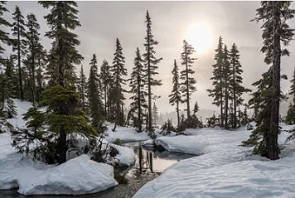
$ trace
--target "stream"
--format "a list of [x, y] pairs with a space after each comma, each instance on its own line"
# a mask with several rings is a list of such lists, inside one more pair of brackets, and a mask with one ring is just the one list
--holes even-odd
[[[175, 163], [181, 160], [189, 158], [194, 157], [194, 155], [185, 154], [181, 153], [171, 153], [167, 151], [162, 151], [162, 152], [149, 149], [142, 147], [140, 142], [129, 142], [121, 145], [133, 148], [136, 155], [136, 160], [135, 164], [131, 167], [125, 170], [119, 170], [120, 174], [122, 174], [125, 176], [119, 177], [120, 181], [116, 178], [120, 184], [118, 186], [109, 189], [105, 191], [93, 194], [85, 195], [74, 196], [74, 198], [131, 198], [144, 184], [160, 175], [163, 171]], [[28, 198], [25, 196], [21, 195], [17, 193], [17, 190], [2, 190], [0, 193], [0, 198]], [[60, 195], [56, 196], [51, 196], [47, 195], [41, 196], [38, 195], [29, 197], [36, 198], [68, 198], [73, 196], [64, 196]]]

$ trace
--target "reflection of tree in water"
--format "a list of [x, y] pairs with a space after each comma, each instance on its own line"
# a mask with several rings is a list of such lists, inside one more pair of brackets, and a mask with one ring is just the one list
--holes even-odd
[[140, 174], [147, 171], [148, 170], [150, 170], [153, 174], [153, 153], [151, 152], [146, 152], [145, 159], [144, 156], [143, 150], [141, 144], [139, 144], [138, 151], [138, 156], [139, 172]]

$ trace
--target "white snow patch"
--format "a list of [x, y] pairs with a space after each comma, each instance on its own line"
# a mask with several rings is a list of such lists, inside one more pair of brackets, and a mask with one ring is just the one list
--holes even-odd
[[[195, 140], [195, 144], [202, 142], [206, 145], [202, 150], [204, 155], [183, 160], [170, 167], [158, 177], [145, 185], [135, 194], [133, 198], [201, 198], [219, 198], [238, 197], [242, 198], [257, 197], [273, 198], [276, 197], [295, 197], [294, 185], [295, 181], [295, 171], [294, 167], [295, 159], [295, 147], [294, 143], [290, 143], [285, 144], [285, 148], [282, 152], [280, 160], [271, 161], [261, 157], [251, 155], [251, 148], [238, 146], [249, 137], [250, 131], [244, 130], [229, 131], [217, 129], [200, 129], [202, 130], [190, 131], [195, 136], [186, 136]], [[164, 139], [166, 144], [170, 143], [173, 145], [168, 145], [169, 148], [176, 147], [181, 148], [180, 143], [176, 145], [175, 141], [182, 141], [181, 144], [188, 144], [189, 139], [176, 138], [168, 140]], [[279, 139], [280, 144], [284, 144], [285, 140], [290, 134], [282, 132]]]
[[110, 142], [115, 142], [113, 141], [120, 140], [121, 142], [125, 142], [142, 141], [150, 139], [146, 132], [142, 132], [138, 133], [134, 128], [128, 127], [124, 127], [118, 126], [116, 127], [116, 131], [113, 132], [112, 130], [113, 126], [109, 124], [108, 129], [106, 132], [106, 135], [105, 139]]

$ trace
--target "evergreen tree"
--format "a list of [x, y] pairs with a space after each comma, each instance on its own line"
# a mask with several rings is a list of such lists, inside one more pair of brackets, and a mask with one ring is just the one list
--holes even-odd
[[208, 89], [209, 95], [211, 97], [213, 97], [213, 104], [218, 105], [216, 106], [220, 107], [220, 126], [223, 127], [224, 125], [224, 112], [223, 114], [224, 108], [224, 102], [223, 83], [223, 56], [224, 58], [223, 51], [223, 46], [222, 37], [219, 37], [219, 40], [217, 49], [215, 51], [216, 53], [214, 58], [216, 62], [213, 66], [213, 77], [211, 77], [213, 88], [214, 89]]
[[104, 113], [106, 118], [109, 118], [108, 111], [109, 113], [110, 102], [108, 101], [110, 101], [108, 97], [109, 95], [109, 91], [112, 81], [112, 77], [110, 71], [110, 67], [107, 61], [105, 60], [104, 60], [101, 67], [101, 71], [100, 74], [102, 86], [104, 98]]
[[21, 62], [22, 64], [22, 59], [26, 52], [26, 48], [25, 33], [26, 35], [25, 28], [26, 24], [25, 23], [24, 17], [21, 12], [18, 6], [16, 6], [15, 11], [13, 14], [12, 33], [13, 37], [14, 35], [13, 44], [13, 51], [16, 51], [16, 55], [18, 68], [19, 92], [19, 98], [23, 100], [24, 98], [23, 82], [22, 69]]
[[124, 113], [123, 108], [122, 108], [124, 104], [123, 102], [125, 99], [124, 95], [125, 89], [122, 87], [124, 86], [126, 81], [124, 78], [127, 74], [127, 70], [125, 67], [125, 59], [123, 55], [122, 48], [122, 47], [118, 38], [116, 40], [116, 50], [114, 54], [113, 64], [110, 69], [111, 74], [112, 78], [112, 85], [110, 89], [110, 96], [109, 96], [111, 107], [111, 112], [110, 112], [113, 116], [113, 120], [115, 124], [113, 131], [115, 131], [116, 127], [117, 124], [122, 125], [120, 126], [124, 125]]
[[[51, 155], [50, 163], [62, 163], [66, 161], [66, 157], [67, 151], [72, 147], [68, 139], [78, 137], [74, 135], [69, 136], [69, 134], [77, 133], [89, 138], [90, 135], [94, 135], [96, 131], [90, 126], [86, 117], [79, 107], [79, 96], [75, 89], [75, 81], [74, 64], [80, 64], [82, 57], [78, 52], [76, 48], [79, 44], [79, 40], [77, 39], [77, 35], [72, 32], [80, 24], [77, 17], [78, 11], [76, 2], [66, 1], [45, 1], [39, 3], [44, 7], [50, 9], [49, 14], [45, 18], [50, 27], [50, 31], [46, 33], [47, 38], [54, 39], [52, 49], [50, 50], [47, 71], [50, 81], [49, 86], [42, 95], [40, 103], [40, 107], [47, 107], [45, 112], [35, 113], [28, 115], [28, 126], [32, 122], [38, 122], [39, 128], [44, 128], [36, 134], [31, 129], [14, 134], [14, 140], [16, 148], [22, 149], [21, 143], [27, 139], [27, 145], [31, 143], [33, 138], [42, 143], [33, 148], [42, 154]], [[41, 120], [41, 114], [44, 120]], [[20, 138], [22, 137], [31, 137], [29, 138]], [[37, 109], [35, 111], [40, 112]]]
[[228, 122], [229, 120], [229, 102], [231, 98], [230, 91], [230, 70], [229, 53], [226, 45], [224, 45], [223, 56], [223, 72], [222, 70], [223, 85], [224, 101], [224, 126], [225, 128], [229, 128]]
[[4, 31], [5, 27], [9, 27], [10, 25], [10, 23], [3, 17], [4, 13], [8, 11], [6, 7], [6, 2], [2, 1], [0, 1], [0, 34], [0, 64], [4, 64], [5, 62], [4, 58], [2, 57], [3, 51], [4, 53], [5, 49], [4, 45], [10, 44], [11, 39], [10, 41], [9, 35], [8, 33]]
[[264, 117], [264, 121], [269, 125], [269, 130], [263, 130], [263, 144], [265, 147], [265, 153], [261, 153], [270, 159], [275, 160], [279, 158], [278, 136], [279, 132], [279, 108], [281, 95], [280, 84], [281, 75], [280, 72], [281, 60], [281, 56], [285, 55], [289, 55], [288, 49], [282, 49], [281, 43], [284, 46], [288, 44], [291, 39], [292, 41], [293, 33], [293, 29], [290, 28], [287, 22], [288, 20], [293, 18], [295, 11], [290, 8], [291, 2], [265, 1], [267, 2], [261, 2], [261, 6], [257, 10], [256, 21], [262, 21], [263, 23], [262, 28], [263, 32], [262, 37], [264, 41], [264, 44], [261, 50], [265, 55], [265, 62], [271, 65], [271, 69], [272, 81], [270, 89], [270, 106], [268, 106], [270, 110], [269, 114]]
[[186, 103], [187, 118], [189, 121], [190, 117], [190, 101], [192, 93], [196, 90], [195, 86], [196, 82], [196, 80], [191, 76], [196, 72], [192, 70], [192, 66], [196, 58], [191, 57], [194, 51], [193, 47], [184, 40], [183, 43], [183, 51], [181, 54], [182, 63], [181, 63], [184, 67], [184, 68], [180, 73], [180, 78], [182, 81], [180, 84], [180, 90], [184, 99], [183, 98], [182, 102]]
[[[86, 80], [87, 80], [85, 75], [84, 72], [83, 66], [81, 64], [80, 74], [78, 84], [78, 89], [80, 97], [80, 103], [83, 111], [86, 112], [86, 108], [87, 106], [86, 102], [87, 92], [87, 84]], [[90, 70], [91, 72], [91, 67]]]
[[181, 97], [180, 87], [179, 76], [179, 70], [178, 66], [176, 62], [176, 60], [174, 60], [174, 66], [172, 71], [173, 79], [172, 77], [172, 82], [173, 86], [171, 94], [169, 96], [169, 103], [173, 105], [176, 105], [177, 123], [177, 128], [179, 128], [180, 122], [180, 115], [179, 104], [182, 102]]
[[70, 31], [81, 25], [77, 16], [78, 12], [77, 8], [77, 3], [73, 1], [44, 1], [39, 3], [44, 7], [50, 9], [50, 13], [44, 17], [51, 28], [45, 35], [49, 38], [54, 40], [52, 44], [53, 46], [49, 53], [49, 63], [47, 67], [47, 73], [49, 76], [49, 85], [53, 86], [58, 85], [69, 88], [75, 87], [76, 80], [77, 78], [74, 71], [75, 65], [79, 65], [83, 57], [79, 53], [76, 48], [80, 43], [77, 37], [77, 35]]
[[292, 103], [289, 104], [289, 107], [287, 112], [286, 121], [287, 124], [294, 124], [295, 122], [295, 71], [294, 69], [293, 77], [291, 81], [291, 86], [290, 95], [291, 95], [293, 100]]
[[237, 109], [243, 102], [242, 94], [246, 92], [249, 92], [250, 90], [245, 88], [242, 84], [243, 83], [243, 79], [241, 75], [243, 71], [241, 67], [241, 65], [239, 61], [239, 56], [240, 58], [239, 52], [235, 43], [232, 46], [229, 56], [230, 56], [230, 67], [231, 72], [230, 83], [230, 93], [232, 97], [233, 111], [232, 113], [233, 115], [232, 127], [235, 128], [237, 127], [237, 121], [238, 123], [237, 116]]
[[143, 61], [138, 47], [136, 51], [136, 56], [134, 60], [134, 65], [133, 70], [131, 74], [130, 84], [132, 96], [130, 98], [132, 101], [130, 105], [131, 111], [132, 112], [137, 112], [137, 117], [133, 120], [135, 128], [136, 126], [138, 130], [140, 133], [142, 130], [142, 125], [144, 121], [144, 111], [147, 107], [145, 96], [146, 98], [147, 94], [147, 93], [145, 89], [146, 81], [143, 70], [144, 68]]
[[27, 21], [26, 28], [27, 26], [27, 31], [25, 35], [26, 42], [28, 46], [28, 51], [25, 61], [24, 59], [24, 64], [26, 65], [29, 75], [29, 80], [28, 78], [29, 83], [29, 87], [31, 91], [31, 96], [30, 98], [33, 103], [34, 108], [36, 105], [36, 83], [37, 85], [36, 78], [38, 61], [38, 57], [43, 55], [44, 50], [42, 45], [41, 45], [39, 36], [40, 34], [39, 32], [40, 26], [37, 21], [35, 15], [31, 14], [30, 13], [27, 17]]
[[153, 125], [156, 127], [158, 123], [159, 115], [158, 107], [157, 107], [155, 102], [154, 101], [152, 110], [153, 120]]
[[196, 100], [196, 103], [195, 103], [193, 111], [194, 115], [199, 111], [199, 106]]
[[153, 98], [152, 87], [155, 86], [159, 86], [162, 84], [161, 81], [156, 79], [155, 76], [159, 73], [156, 71], [159, 67], [157, 66], [162, 59], [163, 58], [157, 58], [156, 55], [155, 46], [158, 45], [158, 41], [155, 40], [151, 29], [152, 22], [148, 12], [147, 10], [146, 17], [146, 22], [145, 20], [146, 26], [146, 34], [144, 46], [145, 48], [145, 52], [143, 55], [145, 65], [145, 69], [147, 80], [148, 103], [148, 122], [147, 129], [151, 137], [153, 134], [153, 129], [152, 125], [153, 123], [152, 118], [153, 120], [152, 111], [152, 96]]
[[89, 106], [90, 116], [92, 120], [92, 125], [99, 131], [101, 131], [103, 122], [104, 121], [103, 116], [103, 108], [101, 99], [101, 95], [99, 87], [99, 79], [98, 72], [96, 55], [94, 53], [90, 63], [90, 72], [87, 85], [88, 88], [87, 93]]

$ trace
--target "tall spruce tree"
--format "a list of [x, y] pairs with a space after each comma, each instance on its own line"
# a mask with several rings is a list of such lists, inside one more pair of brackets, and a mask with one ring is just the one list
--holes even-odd
[[212, 89], [208, 89], [209, 95], [211, 97], [213, 97], [213, 104], [218, 105], [216, 106], [220, 107], [220, 126], [223, 127], [224, 125], [224, 102], [223, 83], [223, 44], [222, 37], [219, 37], [218, 46], [216, 50], [215, 51], [216, 53], [214, 58], [216, 63], [213, 66], [213, 75], [211, 78], [213, 87]]
[[[68, 135], [74, 133], [82, 134], [84, 137], [88, 137], [96, 132], [90, 125], [87, 118], [79, 107], [79, 95], [75, 89], [75, 74], [74, 69], [75, 65], [81, 63], [82, 57], [76, 49], [79, 44], [79, 40], [77, 39], [77, 35], [72, 32], [80, 24], [77, 16], [78, 12], [76, 2], [68, 1], [45, 1], [39, 3], [44, 7], [51, 10], [45, 17], [51, 29], [45, 35], [51, 39], [54, 39], [52, 48], [49, 55], [49, 63], [47, 68], [50, 80], [50, 86], [43, 92], [39, 106], [42, 107], [47, 106], [46, 112], [42, 112], [38, 110], [29, 110], [27, 114], [27, 123], [29, 130], [32, 123], [38, 123], [38, 128], [43, 130], [30, 130], [26, 132], [43, 144], [34, 147], [34, 150], [47, 156], [50, 155], [50, 160], [45, 161], [52, 163], [62, 163], [66, 161], [67, 152], [71, 145], [69, 139], [77, 137]], [[15, 146], [21, 150], [21, 146], [18, 144], [22, 133], [14, 133]], [[30, 144], [31, 140], [28, 140], [27, 144]]]
[[222, 87], [224, 95], [224, 126], [225, 128], [229, 128], [228, 122], [229, 120], [229, 102], [231, 98], [230, 91], [230, 65], [229, 56], [229, 52], [226, 45], [224, 45], [223, 56], [223, 69], [222, 73], [223, 83], [223, 87]]
[[294, 124], [295, 122], [295, 71], [294, 69], [293, 76], [293, 77], [291, 81], [291, 89], [289, 94], [290, 94], [292, 98], [292, 102], [289, 105], [288, 112], [287, 110], [286, 123], [289, 124]]
[[251, 90], [247, 89], [242, 85], [243, 81], [242, 75], [241, 75], [243, 71], [241, 67], [242, 67], [240, 63], [239, 58], [240, 57], [239, 52], [235, 43], [234, 43], [231, 48], [229, 56], [230, 56], [230, 76], [230, 93], [232, 97], [232, 103], [233, 107], [232, 112], [232, 127], [235, 128], [237, 127], [237, 121], [238, 123], [237, 114], [237, 108], [241, 105], [242, 105], [244, 101], [242, 97], [243, 93], [248, 92]]
[[100, 73], [102, 88], [103, 92], [104, 104], [104, 113], [106, 118], [109, 119], [109, 114], [110, 101], [108, 97], [109, 96], [109, 92], [112, 81], [112, 75], [111, 77], [110, 67], [107, 61], [105, 60], [104, 60], [101, 66], [101, 70]]
[[194, 52], [194, 48], [184, 40], [183, 43], [183, 53], [182, 51], [181, 56], [182, 61], [181, 63], [184, 67], [182, 71], [180, 73], [180, 78], [182, 81], [180, 84], [180, 90], [182, 94], [183, 98], [181, 102], [186, 103], [187, 119], [189, 120], [191, 116], [190, 107], [190, 101], [192, 93], [196, 90], [195, 86], [196, 82], [196, 80], [191, 76], [196, 72], [192, 70], [193, 63], [197, 59], [192, 57], [192, 56]]
[[79, 78], [78, 85], [78, 89], [80, 97], [80, 103], [83, 111], [86, 112], [86, 108], [87, 106], [86, 102], [87, 92], [87, 81], [86, 77], [84, 73], [83, 65], [81, 65], [80, 73]]
[[136, 51], [136, 55], [134, 61], [134, 65], [133, 70], [131, 74], [130, 84], [132, 96], [130, 98], [132, 102], [131, 102], [130, 106], [131, 112], [137, 113], [137, 116], [133, 118], [134, 126], [138, 129], [138, 133], [142, 131], [142, 127], [144, 120], [144, 112], [147, 107], [146, 99], [144, 98], [148, 95], [145, 89], [146, 81], [143, 70], [144, 70], [143, 60], [141, 56], [139, 48], [137, 48]]
[[172, 77], [172, 82], [173, 86], [171, 94], [169, 96], [169, 103], [173, 105], [173, 106], [176, 105], [177, 123], [177, 128], [179, 128], [180, 124], [180, 111], [179, 106], [182, 101], [181, 98], [180, 86], [179, 77], [179, 69], [176, 60], [174, 60], [174, 66], [172, 71], [173, 79]]
[[5, 32], [4, 29], [10, 27], [11, 24], [3, 17], [4, 13], [8, 11], [6, 7], [6, 2], [2, 1], [0, 1], [0, 34], [0, 64], [5, 64], [5, 60], [2, 56], [5, 50], [5, 47], [3, 46], [10, 44], [11, 42], [9, 41], [11, 41], [9, 37], [9, 33]]
[[263, 44], [264, 44], [261, 50], [265, 55], [265, 62], [271, 66], [271, 86], [269, 90], [270, 93], [268, 97], [269, 97], [270, 103], [268, 107], [270, 110], [269, 114], [264, 116], [263, 121], [269, 126], [269, 130], [262, 129], [263, 133], [263, 139], [260, 145], [264, 147], [262, 155], [267, 157], [272, 160], [279, 159], [279, 153], [280, 151], [278, 145], [279, 123], [279, 110], [281, 94], [280, 85], [281, 73], [280, 75], [281, 60], [281, 56], [285, 55], [289, 55], [288, 49], [282, 49], [282, 46], [288, 45], [293, 36], [293, 29], [290, 28], [287, 22], [294, 17], [295, 10], [290, 9], [291, 2], [281, 1], [266, 1], [261, 3], [260, 7], [257, 10], [257, 14], [255, 20], [263, 22], [262, 29], [263, 32], [262, 37], [264, 41]]
[[36, 106], [36, 82], [37, 66], [39, 62], [38, 57], [43, 55], [43, 46], [41, 45], [39, 36], [40, 34], [39, 32], [40, 26], [37, 21], [35, 15], [31, 14], [30, 13], [27, 17], [27, 22], [26, 24], [27, 30], [25, 34], [25, 37], [28, 48], [27, 50], [28, 52], [26, 57], [24, 61], [24, 63], [27, 68], [29, 75], [29, 86], [31, 91], [31, 96], [30, 98], [32, 102], [34, 107]]
[[104, 121], [103, 116], [103, 108], [99, 86], [99, 79], [98, 72], [96, 55], [94, 53], [93, 56], [90, 62], [90, 72], [87, 85], [88, 88], [87, 93], [89, 106], [90, 116], [92, 120], [92, 124], [97, 130], [101, 132], [103, 121]]
[[25, 22], [24, 17], [21, 12], [18, 6], [16, 6], [13, 14], [12, 33], [12, 34], [14, 37], [12, 41], [13, 45], [13, 51], [16, 51], [17, 64], [18, 68], [19, 94], [19, 98], [23, 100], [24, 99], [23, 80], [24, 80], [22, 74], [22, 65], [21, 67], [22, 60], [26, 52], [26, 48], [25, 33], [26, 35], [25, 26], [26, 26]]
[[145, 65], [145, 69], [147, 80], [148, 103], [148, 122], [147, 129], [149, 133], [150, 136], [153, 136], [153, 123], [152, 118], [153, 120], [152, 111], [152, 100], [153, 96], [152, 87], [155, 86], [159, 86], [162, 84], [161, 81], [156, 79], [155, 76], [159, 73], [156, 71], [158, 68], [157, 64], [158, 65], [162, 59], [163, 58], [157, 58], [156, 55], [155, 46], [158, 45], [158, 41], [155, 40], [153, 35], [152, 32], [151, 26], [152, 24], [150, 16], [148, 11], [147, 10], [146, 17], [146, 22], [145, 20], [146, 26], [146, 34], [144, 46], [145, 48], [145, 52], [143, 55]]
[[115, 123], [113, 130], [114, 132], [115, 130], [117, 125], [124, 125], [124, 112], [122, 106], [123, 108], [124, 103], [123, 101], [125, 100], [124, 93], [126, 91], [123, 86], [126, 84], [126, 79], [123, 77], [127, 76], [127, 70], [125, 67], [125, 59], [123, 55], [122, 48], [122, 47], [118, 38], [116, 40], [116, 50], [114, 54], [113, 64], [110, 69], [111, 74], [112, 78], [112, 83], [110, 92], [111, 108], [111, 113], [113, 116], [113, 120]]

